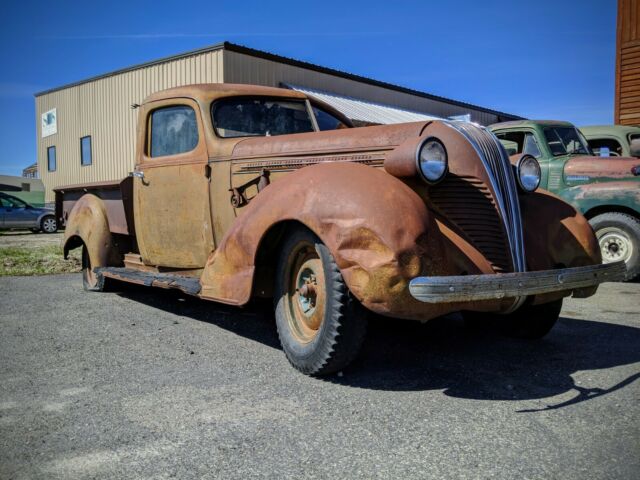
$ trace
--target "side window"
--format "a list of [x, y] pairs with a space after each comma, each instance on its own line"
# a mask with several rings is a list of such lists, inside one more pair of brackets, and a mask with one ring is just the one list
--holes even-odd
[[47, 148], [47, 168], [49, 172], [55, 172], [56, 170], [56, 148], [55, 146], [51, 146]]
[[191, 151], [197, 146], [199, 137], [195, 112], [191, 107], [183, 105], [160, 108], [153, 111], [150, 117], [150, 128], [149, 155], [152, 157], [160, 157], [179, 154]]
[[26, 207], [26, 203], [19, 199], [15, 197], [6, 197], [4, 198], [3, 199], [3, 206], [10, 208], [24, 208]]
[[343, 122], [329, 113], [323, 110], [316, 106], [312, 106], [313, 111], [320, 131], [333, 130], [347, 128], [349, 127], [343, 123]]
[[83, 166], [92, 165], [92, 153], [91, 136], [85, 136], [80, 139], [81, 157], [81, 165]]
[[599, 139], [589, 139], [588, 142], [589, 147], [593, 150], [594, 155], [599, 156], [602, 148], [608, 148], [609, 152], [609, 156], [622, 156], [623, 153], [621, 144], [614, 139], [601, 138]]
[[507, 132], [497, 133], [496, 135], [507, 151], [508, 155], [528, 154], [538, 158], [542, 156], [537, 143], [533, 134], [529, 132], [516, 131], [514, 132]]

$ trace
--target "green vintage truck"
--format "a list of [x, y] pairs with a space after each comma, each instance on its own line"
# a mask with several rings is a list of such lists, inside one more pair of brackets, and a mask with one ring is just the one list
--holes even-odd
[[580, 127], [580, 130], [587, 140], [589, 146], [594, 154], [603, 157], [615, 156], [630, 157], [636, 157], [640, 158], [640, 127], [621, 125], [604, 125], [600, 126], [588, 126]]
[[523, 120], [495, 124], [489, 127], [504, 146], [514, 164], [524, 155], [531, 155], [537, 159], [542, 171], [540, 187], [554, 193], [570, 203], [586, 216], [596, 233], [605, 263], [624, 260], [627, 266], [627, 280], [640, 275], [640, 158], [618, 156], [604, 157], [594, 156], [584, 137], [573, 124], [561, 121]]

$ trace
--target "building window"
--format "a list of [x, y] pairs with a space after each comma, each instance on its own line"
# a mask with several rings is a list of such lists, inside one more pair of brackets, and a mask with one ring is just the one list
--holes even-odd
[[21, 183], [21, 190], [24, 192], [30, 192], [30, 183]]
[[195, 112], [192, 108], [188, 106], [181, 105], [162, 108], [156, 110], [151, 113], [151, 128], [150, 157], [157, 157], [175, 155], [191, 151], [198, 145], [198, 130]]
[[51, 172], [55, 172], [56, 170], [56, 148], [55, 146], [51, 146], [47, 148], [47, 163], [48, 171]]
[[91, 140], [91, 136], [85, 136], [80, 139], [81, 155], [81, 166], [87, 166], [92, 164], [92, 155]]

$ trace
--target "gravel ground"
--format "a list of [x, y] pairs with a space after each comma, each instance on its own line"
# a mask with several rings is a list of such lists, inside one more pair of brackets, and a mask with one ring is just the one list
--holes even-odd
[[607, 284], [589, 300], [567, 300], [559, 324], [544, 341], [533, 343], [503, 339], [494, 334], [471, 334], [455, 316], [425, 324], [375, 319], [360, 359], [341, 375], [325, 380], [308, 378], [291, 369], [280, 350], [271, 313], [265, 305], [240, 310], [188, 298], [166, 291], [140, 288], [104, 294], [82, 292], [79, 274], [42, 277], [0, 277], [0, 479], [114, 478], [552, 478], [640, 478], [640, 284]]

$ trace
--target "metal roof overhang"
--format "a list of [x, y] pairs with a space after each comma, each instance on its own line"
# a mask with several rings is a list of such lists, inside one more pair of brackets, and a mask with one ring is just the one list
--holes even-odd
[[380, 124], [391, 124], [442, 119], [441, 117], [404, 109], [398, 107], [371, 102], [360, 99], [338, 95], [333, 93], [296, 85], [288, 84], [284, 83], [283, 86], [298, 91], [322, 101], [328, 104], [352, 120], [369, 123]]

